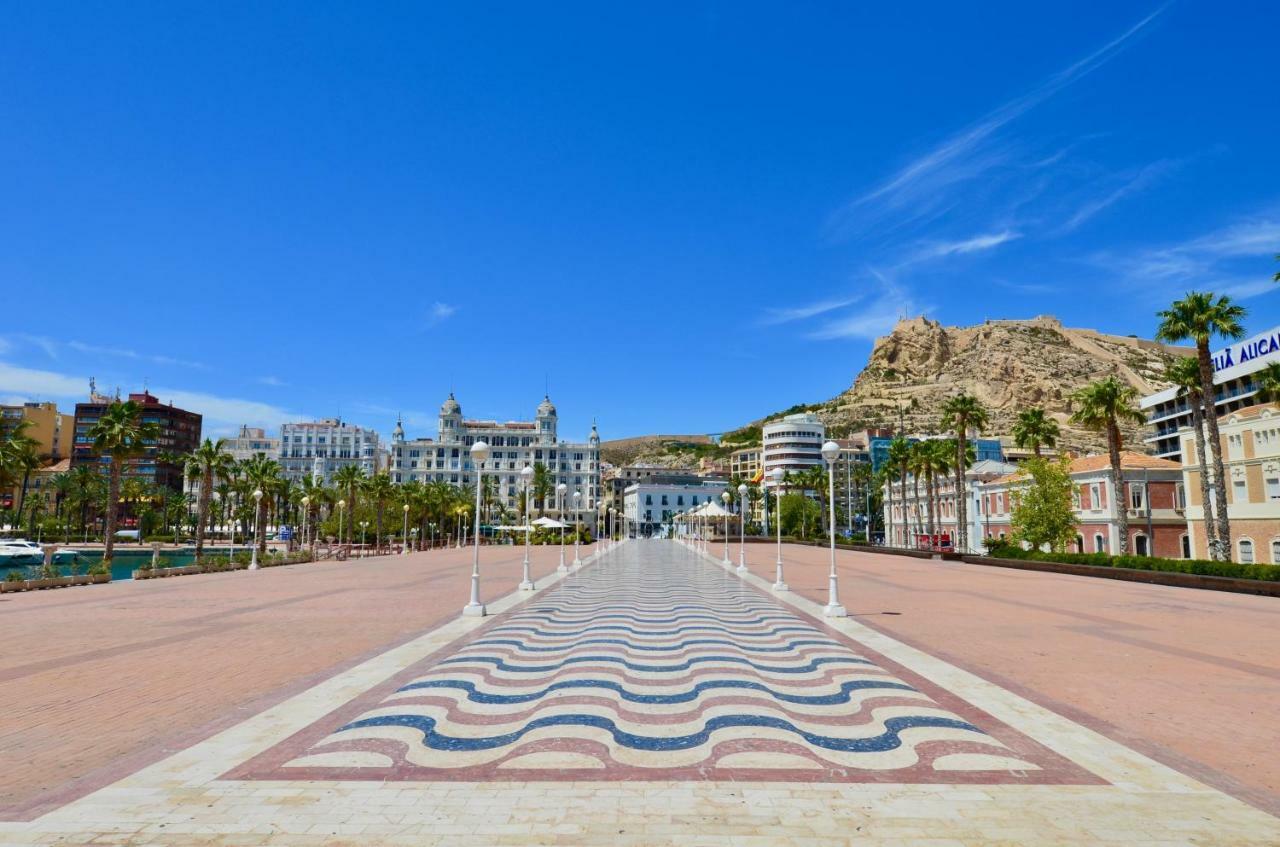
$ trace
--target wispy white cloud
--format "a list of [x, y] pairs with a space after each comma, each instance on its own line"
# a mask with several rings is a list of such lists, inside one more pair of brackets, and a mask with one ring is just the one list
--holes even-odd
[[162, 365], [183, 367], [203, 370], [207, 368], [204, 364], [196, 362], [163, 355], [146, 354], [130, 349], [90, 344], [75, 340], [66, 342], [66, 347], [81, 353], [98, 356], [109, 356], [140, 361], [146, 361]]
[[1101, 196], [1090, 199], [1077, 208], [1060, 229], [1059, 233], [1067, 233], [1073, 231], [1092, 218], [1116, 203], [1131, 195], [1144, 190], [1175, 169], [1182, 163], [1177, 160], [1163, 159], [1122, 175], [1120, 183]]
[[851, 297], [825, 300], [816, 302], [801, 306], [782, 309], [769, 309], [759, 321], [760, 325], [774, 325], [808, 319], [850, 305], [861, 298], [860, 294]]
[[4, 354], [8, 352], [12, 349], [12, 344], [8, 340], [3, 337], [0, 337], [0, 355]]
[[[150, 392], [161, 400], [203, 415], [203, 433], [213, 435], [233, 432], [242, 424], [276, 429], [284, 421], [301, 419], [302, 416], [271, 404], [238, 398], [223, 397], [209, 393], [162, 387], [151, 387]], [[71, 374], [31, 368], [0, 362], [0, 394], [23, 397], [29, 399], [43, 398], [73, 402], [87, 399], [90, 374]]]
[[1090, 257], [1089, 262], [1133, 291], [1154, 300], [1166, 299], [1190, 289], [1214, 291], [1242, 299], [1279, 291], [1280, 286], [1272, 281], [1274, 266], [1273, 257], [1280, 242], [1280, 213], [1243, 219], [1182, 242], [1142, 247], [1127, 251], [1103, 251]]
[[[1142, 19], [1116, 38], [1055, 74], [1027, 93], [1006, 102], [905, 165], [883, 182], [859, 196], [834, 213], [827, 222], [827, 235], [835, 239], [847, 238], [869, 218], [876, 218], [888, 213], [902, 213], [910, 218], [935, 213], [947, 189], [972, 180], [1011, 161], [1012, 146], [994, 144], [997, 134], [1010, 123], [1062, 90], [1089, 75], [1117, 56], [1165, 10], [1163, 6]], [[1053, 155], [1042, 159], [1044, 167], [1057, 161]]]
[[457, 311], [457, 307], [453, 305], [441, 302], [436, 302], [432, 305], [429, 317], [429, 325], [435, 325], [441, 323], [454, 315]]
[[890, 275], [876, 269], [869, 269], [868, 273], [880, 286], [875, 296], [843, 315], [829, 320], [817, 329], [808, 333], [807, 337], [814, 340], [827, 340], [850, 339], [873, 340], [888, 333], [900, 319], [926, 311], [905, 288], [896, 283]]
[[924, 261], [954, 255], [960, 255], [985, 251], [1022, 237], [1020, 232], [1007, 229], [1000, 232], [989, 233], [958, 240], [933, 242], [922, 245], [910, 258], [910, 262]]
[[270, 375], [265, 375], [257, 378], [255, 381], [260, 384], [271, 387], [286, 387], [288, 384], [276, 376]]

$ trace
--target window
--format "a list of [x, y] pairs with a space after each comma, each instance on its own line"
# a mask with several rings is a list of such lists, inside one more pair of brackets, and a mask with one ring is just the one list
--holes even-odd
[[1098, 510], [1102, 508], [1101, 493], [1101, 488], [1098, 483], [1094, 483], [1089, 486], [1090, 509], [1094, 510]]
[[1252, 539], [1244, 538], [1239, 540], [1238, 545], [1239, 554], [1238, 559], [1241, 564], [1250, 564], [1254, 563], [1254, 549]]
[[1141, 534], [1137, 534], [1134, 539], [1135, 554], [1141, 556], [1146, 556], [1150, 555], [1149, 550], [1148, 540], [1146, 536]]
[[1271, 564], [1280, 564], [1280, 539], [1273, 539], [1271, 543]]
[[1186, 506], [1186, 493], [1184, 483], [1176, 483], [1175, 488], [1175, 508], [1179, 510], [1185, 510]]
[[1099, 533], [1094, 535], [1094, 552], [1105, 552], [1105, 543], [1103, 535]]
[[1233, 481], [1232, 494], [1232, 503], [1248, 503], [1247, 482], [1245, 479], [1238, 479]]
[[1280, 500], [1280, 477], [1267, 477], [1265, 483], [1267, 500], [1271, 501]]
[[1085, 553], [1084, 538], [1080, 535], [1076, 535], [1076, 552], [1081, 553]]
[[1132, 483], [1129, 485], [1130, 499], [1130, 508], [1134, 510], [1143, 510], [1145, 507], [1145, 484]]

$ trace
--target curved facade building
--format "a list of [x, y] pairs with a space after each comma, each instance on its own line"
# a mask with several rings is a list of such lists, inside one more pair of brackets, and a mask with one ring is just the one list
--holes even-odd
[[772, 486], [770, 475], [775, 468], [794, 474], [823, 463], [821, 448], [826, 436], [825, 424], [816, 416], [810, 413], [797, 413], [763, 425], [763, 447], [762, 464], [765, 475], [764, 485]]

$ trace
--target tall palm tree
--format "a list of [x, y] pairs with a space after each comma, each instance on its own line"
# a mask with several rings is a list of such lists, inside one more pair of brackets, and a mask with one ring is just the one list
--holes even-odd
[[1218, 537], [1211, 495], [1209, 468], [1207, 461], [1206, 444], [1204, 429], [1204, 400], [1200, 386], [1199, 362], [1193, 357], [1182, 357], [1169, 366], [1164, 375], [1166, 380], [1174, 384], [1178, 396], [1185, 396], [1192, 414], [1192, 424], [1195, 440], [1198, 464], [1200, 469], [1199, 478], [1201, 498], [1207, 539], [1211, 541]]
[[976, 397], [963, 393], [947, 399], [943, 407], [942, 426], [953, 431], [955, 435], [956, 456], [953, 467], [955, 479], [956, 515], [958, 544], [957, 549], [967, 552], [969, 548], [967, 513], [968, 509], [966, 474], [969, 465], [967, 461], [968, 434], [970, 430], [980, 434], [989, 422], [988, 412]]
[[1012, 434], [1016, 445], [1023, 449], [1032, 449], [1036, 458], [1040, 458], [1042, 454], [1042, 447], [1055, 447], [1060, 433], [1059, 424], [1041, 408], [1033, 407], [1020, 412], [1012, 428]]
[[16, 503], [14, 522], [15, 527], [21, 522], [31, 472], [40, 467], [39, 442], [25, 433], [33, 424], [29, 419], [20, 419], [5, 425], [0, 430], [0, 491], [20, 488]]
[[159, 424], [142, 421], [142, 408], [136, 401], [117, 401], [107, 407], [85, 435], [92, 441], [94, 453], [109, 458], [103, 565], [109, 567], [113, 557], [124, 462], [142, 456], [155, 445], [160, 433]]
[[1243, 307], [1232, 303], [1229, 297], [1205, 292], [1189, 292], [1185, 297], [1159, 313], [1160, 322], [1156, 335], [1157, 340], [1173, 343], [1192, 339], [1195, 344], [1211, 454], [1214, 473], [1218, 539], [1209, 543], [1214, 559], [1225, 560], [1230, 557], [1231, 543], [1221, 439], [1219, 430], [1210, 343], [1215, 336], [1232, 340], [1242, 338], [1245, 332], [1241, 322], [1247, 313]]
[[361, 490], [375, 507], [375, 542], [377, 551], [381, 549], [383, 524], [386, 505], [397, 496], [396, 486], [387, 473], [376, 473], [361, 483]]
[[[346, 528], [348, 540], [352, 538], [357, 504], [357, 494], [365, 478], [362, 468], [356, 465], [345, 465], [336, 471], [333, 477], [333, 484], [345, 495], [347, 513], [352, 517]], [[343, 539], [339, 538], [339, 544], [343, 543]]]
[[901, 436], [896, 436], [891, 441], [888, 448], [888, 460], [887, 465], [894, 470], [890, 475], [890, 486], [895, 476], [900, 482], [901, 502], [901, 508], [904, 533], [904, 544], [910, 534], [910, 521], [907, 509], [906, 486], [911, 456], [911, 442]]
[[259, 453], [239, 463], [245, 479], [251, 491], [262, 491], [262, 498], [253, 498], [250, 493], [250, 500], [257, 503], [253, 517], [255, 541], [260, 556], [266, 553], [266, 517], [269, 506], [283, 481], [281, 464]]
[[925, 516], [922, 510], [920, 490], [920, 482], [925, 473], [928, 462], [927, 457], [927, 449], [924, 442], [916, 441], [910, 443], [908, 466], [912, 484], [913, 497], [911, 505], [915, 515], [915, 534], [917, 538], [926, 528], [924, 524]]
[[554, 480], [547, 466], [540, 462], [534, 462], [534, 475], [531, 486], [534, 498], [538, 501], [539, 518], [544, 514], [546, 498], [554, 491], [555, 485]]
[[941, 534], [942, 514], [941, 492], [939, 478], [945, 479], [952, 468], [955, 457], [955, 445], [952, 439], [929, 441], [929, 475], [928, 480], [931, 497], [932, 526], [931, 533]]
[[1070, 396], [1076, 408], [1071, 418], [1074, 423], [1106, 433], [1109, 453], [1113, 505], [1116, 511], [1119, 536], [1119, 555], [1128, 555], [1128, 503], [1123, 481], [1120, 450], [1122, 446], [1121, 423], [1144, 423], [1145, 418], [1135, 405], [1137, 393], [1134, 388], [1121, 382], [1113, 375], [1083, 387]]
[[187, 475], [200, 477], [197, 507], [195, 558], [198, 564], [202, 561], [205, 536], [208, 523], [215, 477], [225, 477], [235, 459], [223, 449], [226, 439], [212, 440], [206, 438], [200, 445], [186, 456], [185, 467]]

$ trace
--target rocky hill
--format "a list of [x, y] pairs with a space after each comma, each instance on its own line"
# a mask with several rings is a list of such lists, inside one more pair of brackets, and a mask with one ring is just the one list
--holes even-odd
[[618, 466], [643, 462], [672, 467], [688, 465], [686, 453], [713, 448], [713, 441], [706, 434], [687, 434], [683, 435], [651, 435], [601, 441], [601, 451], [604, 461]]
[[[1070, 393], [1090, 382], [1114, 374], [1145, 396], [1167, 386], [1162, 376], [1169, 362], [1194, 351], [1129, 336], [1113, 336], [1086, 329], [1066, 328], [1054, 317], [1042, 316], [1027, 320], [994, 320], [970, 327], [948, 327], [923, 317], [901, 320], [888, 335], [877, 340], [867, 364], [849, 390], [825, 404], [817, 413], [831, 425], [854, 430], [865, 426], [896, 426], [900, 417], [908, 432], [940, 432], [940, 409], [946, 398], [964, 391], [978, 397], [991, 413], [990, 434], [1008, 434], [1019, 410], [1034, 406], [1043, 407], [1057, 419], [1062, 430], [1061, 446], [1078, 451], [1105, 450], [1105, 436], [1070, 424]], [[1138, 448], [1136, 427], [1126, 431], [1126, 441]]]

